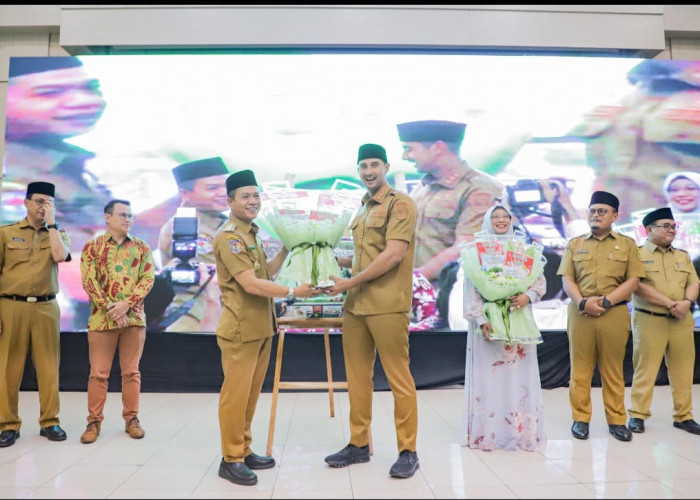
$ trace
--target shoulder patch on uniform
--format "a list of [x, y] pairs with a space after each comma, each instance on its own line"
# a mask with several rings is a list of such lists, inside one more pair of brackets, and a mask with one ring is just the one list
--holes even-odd
[[481, 191], [470, 194], [467, 201], [469, 205], [477, 209], [486, 211], [491, 206], [493, 201], [493, 197], [490, 193]]
[[233, 239], [228, 239], [229, 246], [232, 253], [238, 254], [239, 253], [243, 250], [243, 246], [240, 240], [236, 238], [231, 238]]
[[237, 225], [235, 221], [228, 220], [222, 224], [217, 230], [216, 234], [218, 235], [221, 232], [231, 232], [235, 231]]
[[403, 220], [407, 218], [409, 214], [409, 205], [407, 201], [397, 201], [394, 205], [394, 214], [398, 220]]

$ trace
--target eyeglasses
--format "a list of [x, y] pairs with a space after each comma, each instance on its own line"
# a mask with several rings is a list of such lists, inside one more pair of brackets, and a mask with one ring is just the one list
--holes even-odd
[[133, 214], [125, 213], [114, 214], [121, 219], [124, 220], [134, 219], [133, 218]]
[[495, 220], [501, 219], [510, 220], [511, 218], [511, 216], [506, 214], [507, 215], [491, 215], [490, 219]]
[[39, 198], [37, 199], [30, 199], [39, 207], [41, 207], [47, 204], [47, 203], [51, 201], [48, 199]]
[[592, 216], [596, 214], [600, 216], [605, 216], [609, 211], [609, 209], [605, 208], [589, 208], [588, 213], [589, 216]]
[[671, 231], [669, 230], [676, 231], [677, 229], [677, 225], [673, 224], [666, 223], [662, 225], [653, 225], [650, 227], [657, 228], [662, 228], [667, 231]]

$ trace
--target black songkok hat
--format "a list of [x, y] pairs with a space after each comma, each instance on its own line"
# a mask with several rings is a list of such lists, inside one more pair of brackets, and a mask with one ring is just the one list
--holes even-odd
[[613, 207], [616, 212], [619, 207], [619, 200], [616, 196], [611, 193], [603, 191], [596, 191], [592, 194], [589, 206], [595, 204], [605, 204]]
[[651, 225], [654, 221], [665, 219], [674, 219], [673, 214], [671, 209], [667, 207], [663, 207], [655, 210], [645, 215], [642, 222], [644, 227]]
[[359, 164], [362, 160], [373, 158], [381, 159], [385, 163], [387, 163], [387, 157], [386, 153], [385, 148], [380, 145], [368, 143], [363, 145], [359, 147], [357, 163]]
[[54, 197], [55, 191], [55, 185], [51, 183], [45, 182], [33, 182], [28, 184], [27, 189], [26, 197], [29, 198], [33, 193], [43, 194], [49, 196]]
[[227, 192], [229, 192], [240, 187], [249, 186], [258, 186], [255, 176], [252, 170], [243, 170], [234, 173], [229, 176], [226, 181], [226, 186]]
[[463, 139], [467, 124], [448, 121], [430, 120], [424, 120], [422, 121], [416, 121], [399, 124], [397, 126], [399, 137], [402, 142], [430, 142], [441, 141], [449, 143], [461, 143]]
[[9, 78], [35, 73], [39, 73], [49, 71], [59, 70], [83, 66], [82, 61], [76, 57], [10, 57], [9, 74]]
[[180, 185], [185, 182], [201, 178], [225, 174], [229, 174], [229, 170], [220, 157], [211, 157], [181, 164], [172, 169], [173, 174], [177, 184]]

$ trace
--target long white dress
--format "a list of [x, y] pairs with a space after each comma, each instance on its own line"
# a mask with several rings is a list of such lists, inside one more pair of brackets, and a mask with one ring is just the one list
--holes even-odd
[[[518, 448], [533, 452], [545, 440], [541, 383], [539, 373], [536, 345], [513, 344], [509, 346], [502, 342], [486, 341], [482, 335], [480, 326], [488, 321], [482, 314], [484, 299], [465, 275], [464, 280], [463, 308], [464, 318], [468, 320], [468, 333], [465, 372], [465, 400], [461, 441], [462, 445], [489, 451], [496, 449], [514, 450]], [[539, 301], [546, 291], [546, 281], [543, 274], [525, 293], [530, 297], [530, 305]], [[493, 231], [490, 226], [490, 212], [499, 207], [495, 206], [485, 213], [483, 229]]]

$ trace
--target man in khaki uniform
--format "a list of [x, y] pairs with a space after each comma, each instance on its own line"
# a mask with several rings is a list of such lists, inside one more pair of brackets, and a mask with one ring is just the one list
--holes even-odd
[[490, 175], [470, 167], [459, 155], [466, 124], [446, 121], [425, 120], [398, 124], [397, 129], [404, 148], [403, 159], [414, 163], [417, 170], [425, 174], [420, 184], [411, 193], [411, 198], [415, 201], [417, 212], [415, 267], [419, 272], [433, 283], [437, 282], [439, 273], [444, 265], [459, 259], [460, 243], [473, 239], [473, 234], [481, 229], [484, 214], [493, 203], [503, 197], [503, 185]]
[[0, 228], [0, 447], [12, 446], [20, 435], [21, 420], [18, 410], [19, 390], [24, 370], [27, 353], [31, 348], [32, 359], [37, 375], [40, 405], [40, 435], [54, 441], [66, 440], [66, 434], [59, 425], [59, 396], [58, 373], [60, 357], [59, 307], [55, 299], [58, 292], [58, 263], [70, 260], [69, 237], [56, 222], [54, 202], [55, 185], [47, 182], [33, 182], [28, 184], [26, 197], [23, 201], [28, 214], [23, 220]]
[[[197, 260], [200, 265], [200, 273], [203, 282], [209, 278], [208, 268], [215, 265], [213, 250], [213, 240], [218, 229], [227, 218], [221, 213], [226, 210], [226, 179], [230, 172], [220, 157], [213, 157], [190, 162], [179, 165], [172, 170], [179, 189], [182, 207], [192, 207], [196, 209], [198, 221]], [[166, 331], [187, 332], [214, 331], [221, 312], [220, 294], [215, 279], [207, 284], [205, 288], [194, 300], [190, 309], [164, 329]], [[161, 259], [164, 266], [175, 265], [173, 261], [172, 240], [174, 221], [174, 215], [161, 227], [158, 242]], [[177, 288], [171, 307], [178, 307], [194, 297], [201, 285], [198, 284], [185, 289]]]
[[269, 262], [257, 234], [259, 228], [253, 221], [260, 211], [261, 200], [254, 174], [249, 169], [231, 174], [226, 180], [227, 202], [231, 210], [229, 219], [221, 227], [214, 240], [214, 252], [223, 302], [223, 308], [216, 334], [222, 357], [224, 380], [220, 393], [219, 416], [223, 456], [219, 470], [219, 476], [236, 484], [253, 485], [257, 483], [257, 475], [250, 469], [267, 469], [275, 466], [275, 461], [272, 457], [256, 455], [251, 449], [252, 438], [251, 425], [257, 402], [268, 366], [273, 335], [277, 331], [272, 297], [285, 297], [289, 300], [299, 297], [308, 297], [321, 293], [306, 283], [289, 289], [270, 281], [270, 276], [276, 274], [288, 253], [284, 248]]
[[571, 370], [569, 393], [573, 419], [572, 434], [579, 439], [588, 439], [592, 408], [590, 394], [592, 376], [597, 361], [602, 380], [604, 408], [610, 433], [618, 440], [629, 441], [633, 437], [626, 425], [624, 394], [623, 364], [630, 327], [630, 315], [626, 304], [646, 273], [640, 260], [636, 243], [631, 239], [612, 230], [612, 225], [618, 218], [619, 199], [611, 193], [596, 190], [591, 197], [588, 214], [590, 232], [570, 240], [561, 261], [557, 274], [562, 276], [563, 287], [570, 299], [567, 315]]
[[665, 357], [674, 405], [673, 426], [694, 434], [700, 434], [700, 425], [692, 419], [692, 389], [695, 360], [694, 320], [692, 312], [698, 296], [699, 284], [698, 276], [687, 252], [672, 247], [676, 226], [671, 208], [661, 208], [648, 213], [642, 220], [648, 235], [647, 240], [640, 248], [640, 254], [646, 273], [633, 297], [634, 312], [632, 317], [634, 349], [633, 353], [634, 373], [631, 395], [632, 408], [628, 412], [630, 416], [628, 427], [633, 432], [644, 433], [644, 420], [651, 416], [650, 408], [653, 391], [662, 358]]
[[409, 196], [391, 188], [385, 179], [389, 168], [384, 147], [374, 144], [365, 144], [358, 149], [358, 173], [367, 190], [359, 213], [350, 225], [354, 241], [354, 253], [351, 263], [346, 258], [339, 261], [343, 267], [352, 267], [352, 276], [348, 279], [330, 276], [336, 283], [327, 293], [334, 295], [348, 291], [343, 310], [343, 331], [342, 338], [350, 404], [350, 443], [339, 452], [326, 457], [325, 461], [335, 468], [369, 461], [369, 431], [371, 422], [374, 362], [378, 352], [392, 391], [395, 403], [395, 420], [399, 457], [390, 470], [390, 475], [399, 478], [410, 478], [420, 466], [416, 452], [417, 416], [417, 398], [415, 384], [409, 368], [409, 314], [412, 298], [412, 279], [415, 241], [416, 207]]

